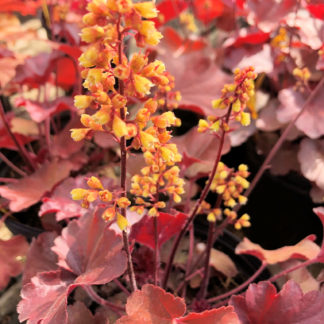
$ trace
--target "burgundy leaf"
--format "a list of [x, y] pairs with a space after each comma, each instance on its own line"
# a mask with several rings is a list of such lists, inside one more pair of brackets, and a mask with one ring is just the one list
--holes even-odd
[[[175, 215], [170, 214], [161, 212], [158, 217], [158, 246], [160, 247], [172, 237], [179, 232], [187, 219], [187, 215], [179, 212]], [[154, 225], [153, 218], [146, 215], [138, 222], [132, 226], [131, 231], [130, 238], [153, 249], [155, 245], [154, 242]]]
[[67, 227], [62, 231], [62, 235], [55, 239], [55, 244], [52, 249], [59, 257], [58, 265], [74, 273], [77, 277], [75, 283], [88, 285], [91, 284], [104, 284], [121, 275], [126, 269], [126, 255], [121, 251], [123, 246], [121, 236], [116, 234], [113, 230], [107, 228], [107, 224], [95, 212], [93, 216], [87, 214], [77, 220], [71, 221]]
[[28, 249], [28, 244], [25, 238], [20, 235], [17, 235], [8, 240], [0, 240], [0, 290], [6, 287], [11, 277], [16, 276], [21, 273], [24, 267], [23, 259], [24, 259], [27, 253]]
[[11, 211], [16, 212], [20, 211], [38, 202], [44, 194], [52, 189], [54, 185], [66, 178], [72, 170], [74, 170], [77, 166], [73, 160], [69, 161], [67, 160], [54, 160], [44, 164], [34, 173], [13, 183], [6, 186], [0, 186], [0, 195], [10, 201], [9, 206]]
[[47, 232], [39, 234], [37, 238], [34, 238], [30, 246], [27, 256], [27, 260], [25, 265], [25, 269], [23, 275], [23, 285], [29, 282], [31, 278], [41, 272], [45, 272], [50, 271], [57, 270], [57, 260], [58, 260], [57, 256], [51, 249], [54, 244], [54, 239], [56, 238], [57, 234], [53, 232]]
[[324, 322], [324, 310], [323, 306], [324, 300], [324, 294], [317, 291], [312, 291], [304, 295], [299, 286], [290, 279], [278, 294], [274, 285], [269, 282], [261, 282], [257, 284], [251, 284], [246, 292], [244, 296], [233, 296], [230, 301], [234, 308], [242, 324], [274, 324], [278, 323], [293, 324], [320, 324]]

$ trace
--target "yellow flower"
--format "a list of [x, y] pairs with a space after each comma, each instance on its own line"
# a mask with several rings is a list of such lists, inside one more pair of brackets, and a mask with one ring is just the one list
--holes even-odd
[[117, 221], [116, 219], [117, 224], [122, 231], [126, 231], [124, 230], [126, 229], [128, 225], [128, 221], [127, 220], [124, 216], [119, 213], [117, 213]]
[[148, 79], [137, 74], [134, 74], [134, 85], [137, 92], [142, 95], [146, 95], [150, 94], [150, 88], [155, 85]]
[[136, 3], [134, 5], [135, 10], [144, 18], [149, 19], [157, 17], [157, 11], [153, 2], [149, 1], [148, 2]]
[[125, 122], [116, 115], [114, 116], [113, 125], [113, 131], [116, 137], [120, 138], [127, 135], [128, 133], [127, 127]]
[[123, 197], [122, 197], [118, 199], [117, 202], [118, 206], [121, 208], [126, 208], [132, 203], [127, 199], [129, 198]]
[[99, 191], [99, 199], [104, 202], [108, 202], [111, 201], [113, 197], [112, 193], [108, 190], [101, 190], [103, 191]]
[[71, 191], [71, 195], [73, 200], [80, 200], [85, 199], [83, 198], [87, 195], [88, 191], [87, 189], [77, 188], [76, 188]]
[[82, 95], [76, 95], [74, 98], [74, 105], [79, 109], [84, 109], [88, 107], [90, 107], [89, 106], [93, 100], [93, 98], [92, 96]]
[[116, 211], [114, 207], [110, 207], [108, 208], [103, 212], [102, 217], [105, 221], [109, 221], [113, 219], [115, 217]]
[[97, 178], [93, 176], [91, 176], [89, 180], [87, 182], [88, 186], [93, 189], [104, 189], [102, 184], [100, 180]]
[[158, 142], [157, 138], [156, 138], [150, 134], [146, 132], [142, 131], [140, 133], [140, 139], [143, 147], [147, 149], [153, 148], [155, 143]]
[[154, 22], [150, 21], [142, 21], [141, 25], [139, 29], [139, 33], [143, 35], [145, 42], [149, 45], [150, 45], [154, 46], [158, 44], [161, 38], [163, 38], [162, 34], [156, 30]]
[[92, 43], [96, 41], [103, 36], [105, 32], [103, 28], [100, 26], [94, 26], [90, 27], [86, 27], [81, 30], [81, 39], [86, 42], [88, 43]]
[[71, 136], [74, 141], [80, 141], [84, 139], [87, 135], [90, 130], [90, 128], [81, 128], [79, 129], [71, 129]]

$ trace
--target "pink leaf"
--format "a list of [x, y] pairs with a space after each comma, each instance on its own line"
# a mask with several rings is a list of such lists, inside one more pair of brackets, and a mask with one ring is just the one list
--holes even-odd
[[46, 232], [41, 234], [36, 238], [34, 238], [30, 246], [27, 256], [27, 260], [25, 265], [25, 269], [23, 275], [23, 285], [29, 282], [31, 278], [41, 272], [57, 270], [57, 255], [50, 249], [54, 244], [54, 240], [57, 235], [53, 232]]
[[46, 102], [39, 102], [26, 99], [22, 98], [23, 97], [19, 97], [15, 99], [15, 104], [19, 107], [24, 107], [28, 112], [31, 117], [35, 122], [39, 123], [43, 121], [47, 118], [61, 111], [70, 110], [75, 110], [73, 103], [73, 99], [70, 97], [62, 97], [50, 102], [44, 103]]
[[63, 160], [55, 160], [44, 164], [34, 173], [26, 177], [21, 179], [15, 183], [4, 186], [0, 186], [0, 195], [10, 201], [9, 207], [11, 211], [16, 212], [20, 211], [37, 203], [46, 192], [51, 190], [53, 186], [67, 177], [71, 171], [75, 169], [75, 165], [73, 161]]
[[[314, 208], [313, 211], [319, 218], [323, 226], [323, 232], [324, 230], [324, 207], [317, 207], [319, 208]], [[320, 262], [324, 263], [324, 239], [323, 237], [321, 248], [321, 250], [317, 258], [319, 262]]]
[[81, 302], [80, 301], [76, 301], [73, 305], [69, 305], [67, 309], [68, 313], [68, 324], [109, 324], [109, 323], [108, 319], [105, 319], [96, 315], [92, 315], [91, 311]]
[[251, 242], [248, 238], [244, 238], [242, 242], [240, 242], [235, 251], [236, 254], [249, 254], [259, 258], [262, 262], [266, 262], [268, 264], [274, 264], [285, 261], [289, 259], [297, 259], [308, 260], [316, 258], [320, 251], [319, 246], [314, 243], [315, 235], [310, 235], [295, 245], [291, 246], [286, 246], [273, 250], [265, 250], [259, 245]]
[[309, 180], [316, 183], [316, 184], [320, 189], [324, 190], [324, 140], [313, 140], [306, 138], [301, 141], [300, 146], [298, 154], [298, 158], [302, 174]]
[[21, 321], [28, 320], [27, 324], [37, 324], [41, 322], [43, 324], [67, 324], [67, 310], [66, 310], [68, 294], [75, 288], [72, 284], [74, 279], [74, 275], [64, 270], [58, 270], [56, 271], [41, 273], [31, 279], [31, 283], [26, 284], [21, 291], [21, 295], [22, 299], [18, 305], [19, 320]]
[[276, 288], [269, 282], [261, 282], [257, 284], [251, 284], [244, 296], [233, 296], [230, 301], [234, 308], [242, 324], [272, 324], [276, 323], [295, 324], [319, 324], [324, 322], [324, 310], [323, 306], [324, 300], [324, 294], [317, 291], [310, 292], [304, 295], [298, 285], [291, 280], [286, 283], [280, 293], [276, 293]]
[[101, 217], [100, 218], [95, 212], [93, 216], [87, 214], [77, 220], [71, 221], [67, 227], [62, 230], [62, 235], [55, 239], [55, 244], [52, 249], [59, 257], [58, 265], [74, 273], [77, 277], [74, 283], [83, 284], [104, 284], [121, 275], [126, 270], [126, 258], [125, 253], [121, 251], [123, 246], [121, 236], [116, 234], [113, 230], [109, 229]]
[[[81, 207], [80, 202], [72, 200], [71, 195], [72, 189], [77, 188], [89, 188], [86, 183], [87, 174], [83, 176], [79, 176], [75, 178], [66, 178], [63, 182], [56, 186], [52, 193], [42, 199], [43, 203], [40, 209], [39, 214], [40, 218], [49, 213], [56, 213], [56, 220], [60, 221], [67, 218], [78, 217], [84, 215], [87, 211], [87, 209]], [[113, 190], [114, 188], [113, 180], [109, 178], [100, 178], [103, 185], [106, 189]], [[91, 205], [92, 210], [99, 202], [93, 202]]]
[[[220, 70], [211, 57], [204, 55], [199, 51], [194, 52], [181, 55], [181, 49], [174, 51], [166, 44], [162, 44], [159, 49], [159, 53], [158, 58], [164, 62], [168, 71], [175, 77], [175, 90], [180, 91], [182, 98], [179, 104], [200, 107], [199, 113], [203, 115], [214, 115], [217, 111], [211, 107], [212, 100], [218, 98], [221, 94], [221, 90], [224, 84], [231, 82], [231, 77]], [[204, 92], [200, 90], [204, 88]]]
[[[186, 175], [190, 177], [196, 176], [199, 173], [205, 173], [209, 172], [212, 168], [213, 164], [215, 160], [216, 154], [219, 144], [219, 139], [215, 136], [208, 134], [199, 133], [195, 127], [188, 132], [181, 136], [174, 137], [172, 140], [177, 146], [180, 153], [186, 157], [185, 162], [190, 162], [191, 166], [186, 169]], [[230, 149], [230, 139], [226, 135], [224, 145], [222, 150], [222, 154], [226, 154]]]
[[[158, 244], [160, 248], [163, 244], [180, 231], [185, 222], [187, 218], [187, 215], [179, 212], [175, 215], [170, 214], [161, 212], [158, 217]], [[131, 231], [130, 238], [153, 249], [154, 249], [154, 229], [153, 218], [146, 215], [140, 221], [133, 225]]]
[[186, 307], [183, 299], [166, 292], [161, 288], [147, 284], [142, 287], [142, 289], [135, 292], [127, 299], [126, 310], [127, 315], [117, 320], [116, 324], [200, 324], [210, 323], [217, 324], [239, 324], [238, 318], [234, 312], [232, 307], [224, 307], [200, 313], [191, 313], [183, 318], [182, 316], [186, 309]]
[[24, 265], [23, 260], [27, 253], [28, 249], [28, 244], [25, 238], [20, 235], [17, 235], [8, 240], [0, 240], [0, 290], [6, 287], [11, 277], [16, 276], [22, 272]]
[[[304, 132], [307, 136], [314, 139], [319, 137], [324, 134], [324, 115], [322, 107], [322, 103], [324, 99], [324, 91], [319, 91], [319, 93], [309, 105], [304, 112], [296, 122], [296, 127], [300, 130]], [[305, 96], [299, 92], [296, 91], [292, 88], [280, 90], [278, 97], [282, 105], [277, 109], [277, 117], [279, 122], [283, 123], [287, 123], [294, 118], [295, 118], [302, 108], [306, 100]]]

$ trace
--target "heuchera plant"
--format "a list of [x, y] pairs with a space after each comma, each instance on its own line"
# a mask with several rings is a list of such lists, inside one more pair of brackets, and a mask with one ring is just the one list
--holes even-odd
[[[250, 216], [240, 210], [283, 143], [298, 138], [298, 153], [293, 154], [304, 176], [314, 183], [313, 198], [320, 196], [323, 189], [322, 142], [318, 138], [323, 135], [321, 95], [323, 80], [317, 81], [305, 59], [316, 51], [317, 65], [322, 70], [323, 42], [315, 27], [306, 32], [300, 26], [310, 19], [320, 30], [324, 28], [324, 5], [319, 2], [285, 1], [165, 0], [161, 1], [99, 0], [65, 2], [17, 0], [10, 2], [0, 2], [0, 10], [11, 28], [0, 28], [7, 41], [0, 49], [0, 63], [9, 72], [1, 78], [0, 127], [0, 158], [8, 168], [1, 175], [1, 184], [0, 290], [10, 286], [10, 278], [22, 274], [21, 299], [17, 307], [20, 322], [51, 324], [103, 323], [192, 324], [213, 323], [217, 324], [324, 323], [324, 295], [320, 288], [322, 272], [315, 280], [306, 267], [324, 263], [324, 240], [320, 247], [312, 234], [293, 245], [268, 251], [244, 236], [231, 256], [226, 249], [216, 249], [226, 229], [237, 230], [251, 226]], [[238, 168], [231, 167], [222, 161], [222, 155], [254, 133], [257, 128], [263, 131], [283, 130], [251, 182], [248, 165], [238, 162]], [[22, 235], [12, 235], [2, 223], [36, 212], [40, 218], [42, 230], [30, 242]], [[230, 33], [222, 42], [222, 64], [217, 65], [206, 52], [210, 51], [215, 28]], [[179, 108], [199, 115], [196, 125], [185, 134], [174, 136], [186, 119], [180, 120]], [[261, 86], [268, 72], [279, 97], [262, 99], [264, 107], [259, 114]], [[259, 260], [259, 267], [245, 275], [234, 259], [243, 255], [251, 255]], [[23, 25], [11, 11], [19, 11], [21, 15], [34, 15], [42, 11], [42, 29]], [[16, 48], [22, 35], [52, 50], [30, 53]], [[204, 236], [195, 231], [197, 217], [208, 220]], [[313, 210], [324, 227], [324, 207], [318, 207]], [[170, 20], [182, 31], [181, 35], [166, 25]], [[29, 238], [33, 227], [26, 225], [24, 235]], [[238, 17], [245, 20], [247, 27], [238, 26]], [[257, 282], [267, 270], [268, 280]], [[225, 73], [219, 66], [225, 67], [234, 73]], [[298, 135], [290, 135], [293, 128]]]

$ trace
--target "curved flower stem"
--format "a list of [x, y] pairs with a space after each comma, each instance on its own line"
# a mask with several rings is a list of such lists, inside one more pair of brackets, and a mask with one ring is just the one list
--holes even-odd
[[[126, 180], [127, 160], [127, 156], [126, 139], [123, 135], [120, 140], [121, 160], [121, 187], [122, 191], [121, 196], [126, 197], [127, 188], [126, 187]], [[123, 239], [124, 247], [127, 257], [128, 269], [128, 273], [132, 292], [133, 291], [137, 290], [137, 287], [135, 275], [132, 259], [131, 253], [129, 245], [128, 235], [126, 231], [123, 231]], [[123, 62], [122, 61], [122, 54], [123, 36], [120, 30], [120, 19], [117, 26], [119, 44], [118, 42], [118, 49], [119, 63]], [[118, 82], [120, 95], [124, 95], [124, 85], [123, 81], [119, 79]], [[120, 110], [120, 117], [124, 122], [126, 119], [126, 115], [124, 106]], [[126, 208], [121, 208], [121, 212], [122, 216], [126, 218]]]
[[27, 175], [24, 171], [19, 168], [12, 162], [2, 153], [0, 151], [0, 159], [5, 163], [14, 171], [23, 177]]
[[[210, 260], [211, 250], [213, 246], [215, 233], [216, 226], [216, 222], [209, 222], [208, 236], [207, 240], [206, 253], [204, 268], [204, 273], [202, 281], [200, 290], [198, 294], [198, 299], [204, 299], [206, 295], [209, 280], [210, 270]], [[216, 205], [215, 203], [215, 208], [219, 208], [221, 204], [222, 198], [222, 194], [217, 197]]]
[[[186, 232], [189, 226], [192, 222], [198, 211], [202, 203], [207, 195], [215, 175], [217, 170], [218, 165], [220, 161], [225, 138], [226, 130], [222, 129], [220, 137], [220, 141], [216, 156], [214, 165], [209, 177], [208, 181], [195, 205], [193, 210], [182, 229], [181, 230], [175, 240], [169, 257], [165, 272], [165, 274], [162, 285], [162, 288], [166, 288], [167, 283], [170, 273], [173, 262], [177, 249], [182, 238]], [[232, 109], [232, 105], [231, 104], [225, 117], [225, 123], [227, 124], [229, 120]]]
[[[253, 179], [249, 187], [244, 194], [247, 198], [253, 190], [260, 179], [269, 166], [269, 164], [272, 160], [279, 149], [284, 142], [293, 126], [294, 126], [296, 122], [308, 107], [311, 102], [315, 97], [323, 86], [324, 84], [324, 79], [323, 77], [314, 89], [305, 102], [300, 111], [295, 118], [291, 120], [282, 134], [274, 146], [271, 150]], [[238, 204], [234, 210], [237, 211], [242, 206]]]
[[284, 270], [273, 276], [268, 280], [270, 281], [275, 281], [281, 277], [287, 275], [287, 274], [296, 270], [313, 264], [317, 262], [318, 262], [316, 257], [315, 259], [308, 260], [304, 262], [290, 268]]
[[125, 293], [128, 297], [130, 294], [130, 293], [127, 289], [118, 279], [114, 279], [113, 282]]
[[158, 285], [159, 283], [158, 277], [159, 265], [159, 255], [158, 236], [158, 216], [154, 216], [156, 217], [153, 217], [153, 223], [154, 241], [154, 285]]
[[4, 125], [9, 135], [15, 144], [22, 157], [25, 161], [26, 163], [29, 167], [31, 171], [35, 171], [36, 169], [34, 163], [30, 157], [24, 146], [19, 143], [19, 142], [14, 135], [11, 130], [3, 108], [2, 102], [0, 99], [0, 114]]
[[262, 263], [262, 264], [258, 270], [247, 280], [243, 283], [237, 287], [229, 291], [228, 292], [212, 298], [208, 299], [208, 302], [213, 303], [226, 298], [242, 290], [252, 282], [263, 272], [267, 265], [267, 263]]
[[124, 307], [119, 306], [107, 301], [108, 300], [106, 300], [98, 295], [91, 286], [87, 286], [85, 285], [81, 287], [86, 291], [93, 301], [94, 301], [100, 305], [101, 305], [110, 309], [120, 316], [122, 316], [122, 312], [126, 312], [125, 311]]

